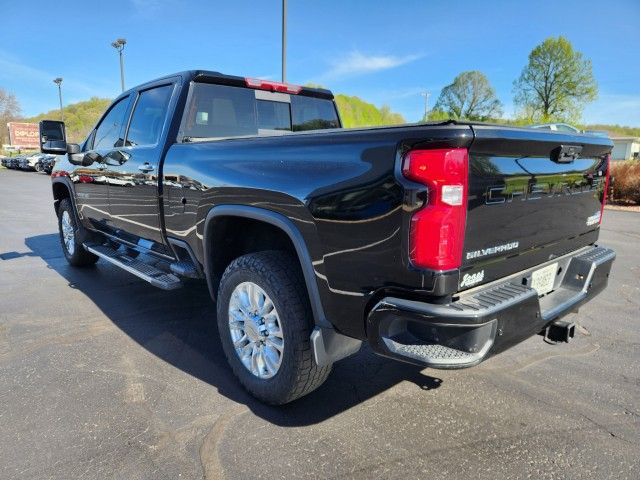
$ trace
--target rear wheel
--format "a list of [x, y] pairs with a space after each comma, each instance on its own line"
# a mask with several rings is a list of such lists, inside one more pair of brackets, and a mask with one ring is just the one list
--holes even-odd
[[310, 336], [313, 325], [312, 317], [302, 277], [293, 258], [284, 251], [265, 251], [242, 256], [233, 261], [224, 272], [219, 289], [217, 305], [217, 319], [220, 337], [228, 361], [234, 373], [245, 388], [258, 399], [271, 404], [285, 404], [309, 393], [319, 387], [327, 379], [332, 366], [320, 367], [314, 362], [310, 342]]
[[79, 223], [75, 215], [73, 208], [69, 199], [65, 198], [60, 203], [58, 211], [58, 222], [61, 245], [65, 256], [68, 262], [73, 266], [86, 266], [95, 264], [99, 260], [97, 256], [85, 250], [81, 243], [78, 240], [78, 234], [83, 227]]

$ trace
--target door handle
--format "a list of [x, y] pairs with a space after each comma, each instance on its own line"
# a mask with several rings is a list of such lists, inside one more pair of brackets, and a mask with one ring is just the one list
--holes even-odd
[[143, 172], [149, 172], [153, 170], [154, 168], [155, 167], [147, 162], [145, 162], [145, 163], [139, 166], [138, 169]]

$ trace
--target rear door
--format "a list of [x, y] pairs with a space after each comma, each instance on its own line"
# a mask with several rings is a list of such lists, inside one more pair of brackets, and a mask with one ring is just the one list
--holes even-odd
[[[530, 129], [486, 126], [473, 126], [475, 138], [469, 151], [469, 198], [461, 280], [461, 289], [475, 286], [534, 266], [595, 242], [599, 231], [602, 199], [611, 144], [608, 139]], [[557, 155], [561, 151], [567, 153], [572, 150], [576, 157]]]
[[145, 249], [165, 251], [161, 229], [158, 182], [158, 169], [164, 146], [164, 142], [168, 121], [168, 107], [176, 85], [169, 83], [142, 90], [137, 95], [123, 146], [111, 152], [106, 161], [107, 167], [106, 175], [109, 193], [109, 209], [111, 217], [111, 225], [116, 235]]

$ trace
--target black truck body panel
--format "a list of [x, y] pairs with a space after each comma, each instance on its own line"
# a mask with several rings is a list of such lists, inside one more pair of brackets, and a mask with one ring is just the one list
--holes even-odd
[[[174, 239], [185, 245], [206, 273], [209, 257], [217, 254], [208, 220], [216, 209], [224, 216], [247, 216], [269, 222], [269, 218], [286, 219], [287, 233], [297, 248], [307, 283], [317, 321], [323, 328], [330, 325], [342, 334], [364, 340], [368, 337], [367, 324], [372, 325], [370, 314], [387, 297], [436, 305], [455, 303], [471, 285], [460, 286], [461, 275], [482, 272], [482, 280], [472, 286], [479, 287], [594, 244], [599, 236], [599, 221], [587, 223], [600, 208], [610, 140], [582, 135], [571, 136], [538, 130], [454, 122], [361, 129], [334, 129], [187, 143], [177, 137], [191, 81], [241, 86], [243, 78], [202, 71], [191, 71], [169, 76], [124, 93], [120, 99], [159, 85], [173, 85], [173, 91], [157, 145], [147, 148], [123, 145], [120, 149], [133, 158], [115, 167], [96, 165], [81, 168], [62, 161], [56, 165], [52, 181], [69, 186], [84, 227], [102, 232], [144, 252], [168, 258], [177, 257]], [[412, 215], [424, 206], [427, 187], [404, 178], [401, 171], [403, 158], [412, 149], [466, 148], [470, 154], [466, 235], [461, 269], [437, 271], [414, 268], [409, 259], [409, 235]], [[82, 196], [93, 187], [104, 188], [102, 208], [105, 216], [97, 223], [88, 221]], [[571, 163], [554, 162], [554, 151], [563, 145], [580, 146], [582, 155]], [[331, 92], [304, 88], [299, 94], [331, 99]], [[524, 322], [539, 309], [537, 296], [529, 308], [520, 307]], [[518, 245], [511, 250], [487, 251], [516, 241]], [[82, 146], [83, 154], [91, 149], [93, 132]], [[99, 187], [96, 178], [111, 175], [111, 182]], [[527, 335], [545, 323], [528, 323]], [[133, 98], [126, 112], [129, 118], [136, 102]], [[147, 162], [152, 168], [146, 171], [139, 170]], [[270, 223], [283, 226], [281, 219]]]

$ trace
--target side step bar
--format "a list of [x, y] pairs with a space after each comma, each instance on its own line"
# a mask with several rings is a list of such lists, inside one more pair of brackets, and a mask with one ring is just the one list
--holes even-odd
[[85, 243], [83, 245], [86, 250], [136, 276], [159, 288], [166, 290], [171, 290], [179, 288], [183, 285], [180, 280], [176, 275], [164, 271], [150, 264], [132, 257], [123, 251], [117, 250], [108, 246], [99, 244]]

